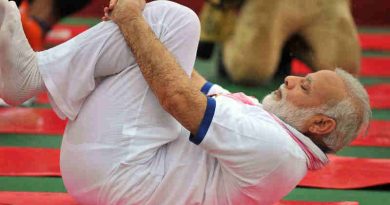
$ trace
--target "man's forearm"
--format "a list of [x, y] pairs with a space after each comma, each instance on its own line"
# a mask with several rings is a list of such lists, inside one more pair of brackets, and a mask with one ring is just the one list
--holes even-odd
[[197, 89], [193, 87], [190, 79], [173, 57], [155, 35], [143, 17], [140, 15], [124, 21], [116, 22], [124, 36], [126, 41], [133, 53], [144, 77], [164, 108], [171, 114], [185, 127], [193, 133], [196, 133], [206, 108], [206, 97], [201, 94]]
[[194, 69], [191, 75], [191, 82], [193, 86], [194, 87], [198, 90], [202, 90], [201, 89], [205, 84], [208, 81]]

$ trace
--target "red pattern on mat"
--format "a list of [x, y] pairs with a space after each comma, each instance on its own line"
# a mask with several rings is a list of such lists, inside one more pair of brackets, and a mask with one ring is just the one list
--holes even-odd
[[38, 95], [35, 102], [38, 104], [48, 104], [50, 103], [49, 98], [47, 93], [42, 93]]
[[[366, 58], [362, 58], [362, 66], [360, 74], [361, 76], [374, 77], [390, 77], [390, 58], [380, 57], [364, 57]], [[299, 60], [293, 60], [292, 67], [292, 74], [297, 75], [305, 75], [311, 72], [311, 69]]]
[[60, 119], [51, 109], [31, 108], [18, 108], [14, 107], [12, 108], [0, 108], [0, 133], [30, 134], [43, 134], [58, 135], [62, 135], [66, 125], [66, 121]]
[[390, 34], [372, 33], [360, 33], [359, 36], [362, 49], [367, 50], [390, 50]]
[[13, 205], [77, 205], [77, 203], [71, 196], [66, 193], [54, 193], [32, 192], [0, 192], [0, 205], [2, 204]]
[[[71, 196], [66, 193], [55, 193], [33, 192], [0, 192], [0, 204], [24, 205], [54, 205], [52, 204], [59, 205], [77, 205], [77, 203]], [[359, 205], [359, 202], [313, 202], [291, 201], [282, 201], [274, 205]]]
[[370, 103], [372, 108], [377, 109], [390, 109], [390, 84], [378, 84], [374, 85], [366, 86], [366, 89], [370, 98]]
[[0, 176], [61, 176], [59, 162], [60, 153], [59, 149], [39, 148], [30, 148], [8, 147], [0, 147]]
[[386, 147], [390, 147], [390, 121], [383, 121], [377, 120], [371, 122], [368, 131], [367, 136], [361, 136], [354, 140], [351, 145], [354, 146], [367, 146]]
[[[362, 188], [380, 185], [389, 184], [390, 182], [390, 176], [388, 172], [390, 169], [390, 159], [369, 159], [341, 157], [330, 155], [331, 164], [318, 171], [309, 171], [307, 175], [298, 185], [303, 186], [324, 188], [345, 189]], [[2, 147], [0, 150], [0, 176], [60, 176], [59, 157], [60, 152], [59, 149], [35, 148]]]
[[368, 58], [363, 58], [362, 61], [362, 67], [360, 75], [364, 76], [381, 77], [390, 77], [390, 58], [382, 57], [372, 57]]
[[374, 159], [360, 158], [344, 157], [329, 155], [330, 163], [322, 169], [317, 171], [309, 171], [305, 178], [298, 184], [301, 186], [322, 188], [341, 189], [348, 189], [363, 188], [381, 185], [390, 184], [390, 176], [389, 172], [390, 168], [390, 159]]

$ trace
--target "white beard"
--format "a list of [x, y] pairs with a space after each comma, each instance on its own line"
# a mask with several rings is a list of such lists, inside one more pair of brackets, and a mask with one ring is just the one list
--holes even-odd
[[305, 132], [305, 125], [307, 120], [315, 114], [319, 113], [317, 108], [300, 108], [294, 105], [286, 100], [286, 95], [284, 91], [284, 87], [283, 84], [280, 88], [283, 97], [279, 100], [274, 99], [276, 96], [274, 92], [266, 96], [262, 101], [263, 107], [265, 110], [274, 114], [286, 123], [295, 128], [301, 132]]

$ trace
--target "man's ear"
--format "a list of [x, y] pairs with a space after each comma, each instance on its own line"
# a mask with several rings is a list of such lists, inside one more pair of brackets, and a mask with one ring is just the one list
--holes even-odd
[[335, 129], [337, 124], [335, 120], [325, 115], [321, 114], [318, 114], [314, 116], [309, 120], [309, 127], [308, 129], [309, 133], [316, 135], [326, 135], [330, 133]]

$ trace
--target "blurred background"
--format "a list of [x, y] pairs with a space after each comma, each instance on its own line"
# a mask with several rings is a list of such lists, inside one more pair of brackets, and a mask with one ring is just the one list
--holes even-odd
[[[355, 20], [358, 26], [367, 26], [390, 27], [390, 2], [387, 0], [352, 0], [352, 12]], [[100, 17], [102, 8], [106, 4], [107, 0], [93, 0], [88, 6], [76, 14], [76, 16], [80, 16], [89, 17], [93, 16]], [[177, 0], [174, 1], [192, 8], [195, 12], [199, 13], [201, 9], [204, 2], [203, 0]]]

